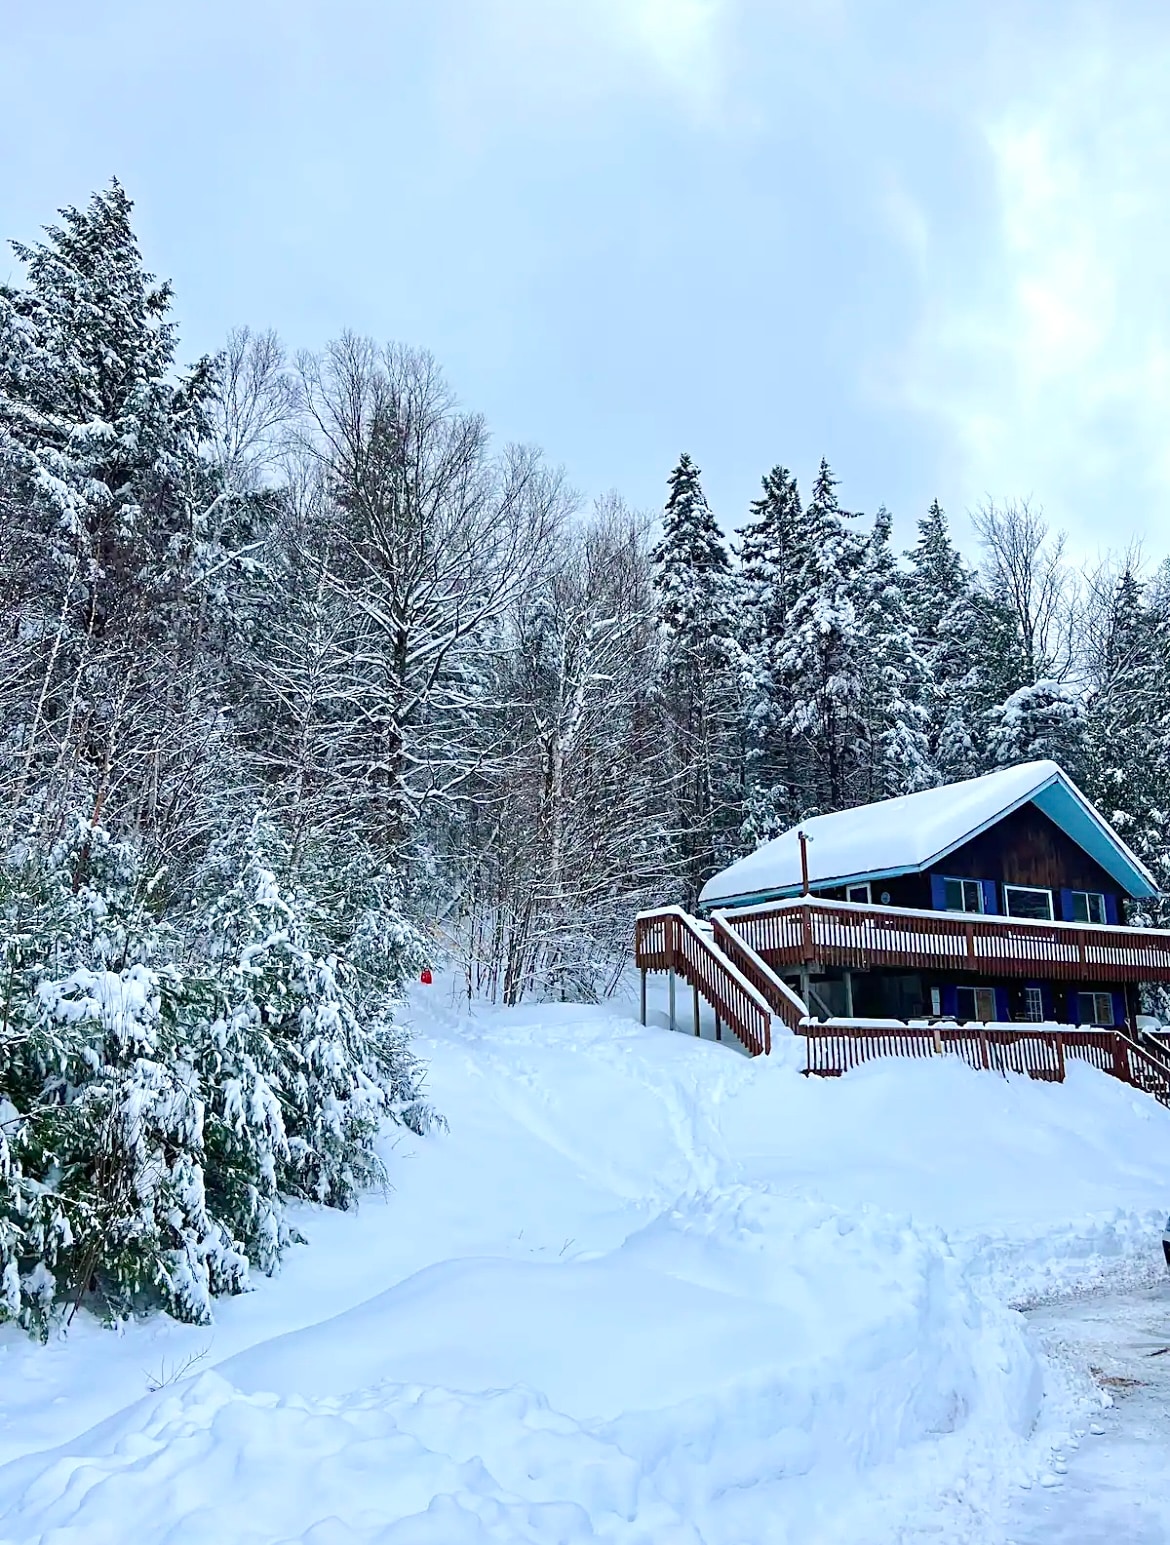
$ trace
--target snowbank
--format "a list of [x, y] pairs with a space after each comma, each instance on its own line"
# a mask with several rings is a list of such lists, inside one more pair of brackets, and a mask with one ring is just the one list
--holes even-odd
[[[806, 1081], [788, 1045], [769, 1063], [603, 1011], [568, 1007], [483, 1014], [472, 1024], [430, 1009], [425, 1024], [433, 1100], [450, 1120], [450, 1134], [401, 1140], [388, 1162], [398, 1191], [345, 1216], [306, 1212], [299, 1224], [314, 1242], [250, 1297], [224, 1303], [212, 1333], [157, 1320], [116, 1337], [89, 1327], [48, 1349], [0, 1338], [0, 1452], [15, 1456], [0, 1472], [0, 1541], [123, 1541], [130, 1518], [138, 1541], [363, 1542], [665, 1542], [993, 1540], [1007, 1490], [1046, 1463], [1033, 1432], [1042, 1411], [1043, 1366], [1009, 1300], [1075, 1286], [1155, 1249], [1170, 1186], [1170, 1112], [1086, 1067], [1059, 1087], [975, 1073], [956, 1060], [870, 1064], [840, 1080]], [[143, 1398], [147, 1372], [164, 1379], [202, 1352], [193, 1376]]]

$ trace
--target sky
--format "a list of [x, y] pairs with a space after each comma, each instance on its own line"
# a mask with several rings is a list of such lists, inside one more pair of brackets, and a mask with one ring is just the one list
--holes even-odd
[[[483, 412], [499, 439], [539, 443], [586, 501], [613, 488], [640, 509], [661, 508], [668, 471], [685, 449], [700, 466], [709, 500], [729, 529], [740, 524], [767, 468], [782, 462], [807, 486], [825, 455], [849, 509], [891, 508], [901, 540], [937, 495], [966, 541], [968, 512], [987, 499], [1032, 498], [1085, 556], [1139, 538], [1157, 556], [1170, 546], [1170, 9], [1163, 0], [224, 0], [0, 3], [0, 235], [29, 240], [55, 213], [118, 175], [130, 192], [148, 265], [173, 281], [185, 356], [216, 348], [234, 325], [276, 328], [291, 349], [318, 347], [344, 328], [431, 349], [467, 406]], [[16, 262], [0, 256], [0, 276], [19, 278]]]

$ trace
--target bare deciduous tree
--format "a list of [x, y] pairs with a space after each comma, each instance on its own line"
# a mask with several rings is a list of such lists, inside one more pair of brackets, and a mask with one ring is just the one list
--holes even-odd
[[553, 550], [570, 504], [561, 476], [528, 447], [510, 446], [494, 454], [482, 418], [461, 411], [434, 360], [426, 353], [346, 335], [319, 356], [302, 355], [298, 363], [306, 420], [305, 444], [320, 461], [332, 510], [328, 531], [301, 558], [316, 562], [325, 583], [340, 598], [352, 622], [352, 669], [345, 695], [350, 734], [338, 753], [369, 785], [368, 815], [386, 851], [396, 851], [427, 800], [449, 796], [465, 782], [476, 764], [475, 737], [466, 730], [483, 711], [490, 684], [483, 660], [494, 628], [533, 581]]
[[1065, 533], [1051, 532], [1041, 510], [1026, 499], [998, 505], [988, 500], [971, 517], [984, 550], [984, 570], [991, 593], [1014, 616], [1026, 673], [1033, 682], [1048, 676], [1063, 677], [1071, 667], [1074, 651], [1076, 624], [1075, 586], [1064, 559]]

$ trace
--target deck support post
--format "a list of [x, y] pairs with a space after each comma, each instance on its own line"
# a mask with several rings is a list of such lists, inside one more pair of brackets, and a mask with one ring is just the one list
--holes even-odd
[[672, 966], [668, 972], [668, 1003], [669, 1027], [672, 1032], [676, 1029], [676, 972]]
[[810, 1000], [810, 974], [807, 966], [803, 966], [800, 971], [800, 976], [801, 996], [807, 1012], [813, 1018]]
[[640, 1017], [642, 1026], [646, 1026], [647, 1022], [647, 971], [644, 967], [640, 973]]
[[722, 1022], [718, 1011], [716, 1011], [715, 1018], [715, 1036], [717, 1041], [722, 1041]]
[[845, 1017], [854, 1018], [854, 1008], [852, 974], [850, 970], [846, 969], [843, 974], [845, 1003]]
[[692, 986], [693, 998], [694, 1034], [696, 1038], [701, 1036], [700, 1003], [700, 996], [697, 983]]

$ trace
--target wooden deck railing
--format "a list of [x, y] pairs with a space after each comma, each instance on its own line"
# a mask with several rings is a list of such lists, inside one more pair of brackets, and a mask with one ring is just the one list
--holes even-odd
[[723, 914], [716, 912], [712, 918], [713, 937], [717, 946], [768, 1003], [773, 1013], [791, 1030], [797, 1029], [808, 1016], [808, 1008], [804, 1001], [763, 962], [736, 927]]
[[998, 976], [1037, 976], [1047, 979], [1108, 983], [1170, 981], [1170, 931], [1023, 920], [994, 915], [957, 914], [805, 899], [728, 910], [722, 915], [748, 947], [769, 967], [787, 968], [816, 964], [860, 971], [881, 968], [944, 970]]
[[729, 959], [701, 926], [681, 908], [670, 907], [638, 915], [635, 930], [636, 962], [643, 971], [676, 971], [712, 1006], [720, 1022], [730, 1027], [751, 1055], [767, 1054], [771, 1050], [773, 1009], [767, 998], [734, 961]]
[[806, 1074], [827, 1077], [840, 1076], [865, 1062], [885, 1057], [919, 1058], [955, 1054], [973, 1068], [1004, 1073], [1015, 1072], [1046, 1081], [1063, 1082], [1068, 1059], [1082, 1060], [1125, 1083], [1149, 1093], [1170, 1108], [1170, 1065], [1118, 1030], [1078, 1030], [1070, 1027], [1020, 1027], [968, 1025], [912, 1025], [876, 1021], [869, 1024], [804, 1024], [798, 1032], [806, 1041]]

